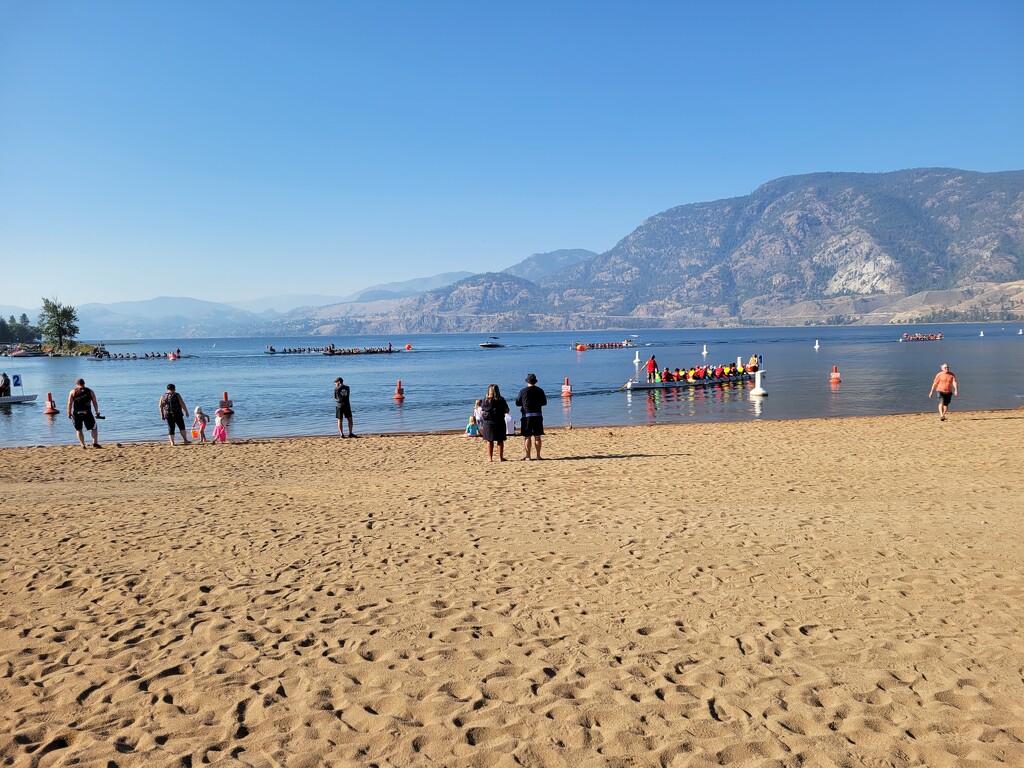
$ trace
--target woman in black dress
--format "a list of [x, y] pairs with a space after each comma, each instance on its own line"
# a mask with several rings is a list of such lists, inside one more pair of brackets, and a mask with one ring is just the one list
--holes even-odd
[[503, 455], [504, 443], [506, 438], [505, 415], [510, 412], [507, 402], [501, 395], [500, 390], [497, 384], [493, 384], [488, 387], [487, 395], [482, 404], [483, 421], [481, 426], [483, 438], [487, 441], [487, 450], [489, 461], [493, 461], [493, 454], [494, 444], [497, 443], [499, 461], [506, 461]]

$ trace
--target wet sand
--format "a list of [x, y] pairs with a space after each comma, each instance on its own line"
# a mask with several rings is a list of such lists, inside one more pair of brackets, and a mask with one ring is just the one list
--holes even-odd
[[321, 766], [988, 766], [1024, 763], [1024, 411], [893, 416], [851, 419], [557, 430], [545, 437], [543, 462], [521, 462], [522, 439], [509, 440], [506, 464], [486, 463], [482, 443], [450, 435], [301, 438], [171, 448], [167, 443], [3, 449], [0, 459], [0, 764], [19, 766]]

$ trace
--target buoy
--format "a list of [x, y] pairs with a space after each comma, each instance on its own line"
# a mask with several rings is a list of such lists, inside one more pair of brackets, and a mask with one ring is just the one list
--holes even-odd
[[407, 351], [411, 351], [412, 349], [412, 345], [408, 343], [404, 346]]
[[704, 356], [706, 356], [708, 353], [706, 344], [704, 344], [703, 347], [702, 353], [700, 353]]
[[47, 399], [43, 413], [47, 415], [52, 415], [60, 413], [53, 400], [52, 393], [47, 393]]
[[586, 347], [582, 344], [577, 344], [576, 347], [576, 351], [580, 352], [585, 351]]
[[398, 401], [404, 400], [404, 391], [401, 380], [398, 380], [393, 398]]
[[815, 350], [817, 350], [820, 348], [819, 341], [816, 339], [814, 347]]
[[984, 337], [984, 332], [983, 330], [979, 332], [979, 337]]
[[233, 414], [234, 412], [232, 408], [233, 403], [228, 397], [228, 392], [224, 390], [222, 398], [219, 403], [219, 408], [223, 411], [228, 414]]
[[764, 397], [768, 395], [768, 392], [761, 386], [762, 372], [760, 369], [755, 372], [755, 386], [750, 392], [750, 397]]
[[566, 377], [563, 385], [561, 389], [561, 396], [564, 398], [571, 398], [573, 393], [568, 377]]
[[839, 372], [837, 366], [834, 366], [830, 375], [830, 381], [835, 384], [840, 383], [841, 377]]

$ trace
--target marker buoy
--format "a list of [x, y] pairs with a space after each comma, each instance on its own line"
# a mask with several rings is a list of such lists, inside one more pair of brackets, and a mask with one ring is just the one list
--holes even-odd
[[582, 344], [577, 344], [576, 347], [576, 351], [581, 352], [586, 350], [586, 347]]
[[814, 349], [817, 350], [820, 348], [819, 342], [816, 338], [815, 342]]
[[43, 413], [47, 415], [52, 415], [60, 413], [53, 400], [52, 393], [47, 393], [47, 399]]
[[750, 392], [750, 397], [764, 397], [768, 395], [768, 392], [763, 388], [761, 383], [762, 377], [762, 372], [760, 369], [755, 372], [755, 386]]
[[568, 377], [566, 377], [565, 382], [562, 387], [561, 392], [561, 396], [564, 398], [571, 398], [573, 393]]
[[393, 398], [398, 401], [404, 400], [404, 391], [401, 380], [398, 380]]
[[408, 343], [405, 346], [406, 351], [411, 351], [412, 349], [412, 345]]
[[223, 391], [223, 396], [219, 403], [219, 408], [223, 411], [228, 414], [233, 414], [234, 412], [232, 408], [233, 403], [228, 397], [227, 391]]
[[834, 366], [830, 375], [830, 381], [837, 384], [841, 382], [841, 377], [837, 366]]
[[704, 356], [706, 356], [708, 353], [706, 344], [704, 344], [703, 347], [702, 353], [700, 353]]

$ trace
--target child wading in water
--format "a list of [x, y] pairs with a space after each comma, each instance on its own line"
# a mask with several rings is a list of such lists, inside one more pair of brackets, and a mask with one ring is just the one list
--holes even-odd
[[193, 431], [198, 430], [198, 439], [200, 443], [207, 443], [205, 429], [209, 421], [209, 417], [198, 405], [194, 410], [194, 421], [192, 427]]

